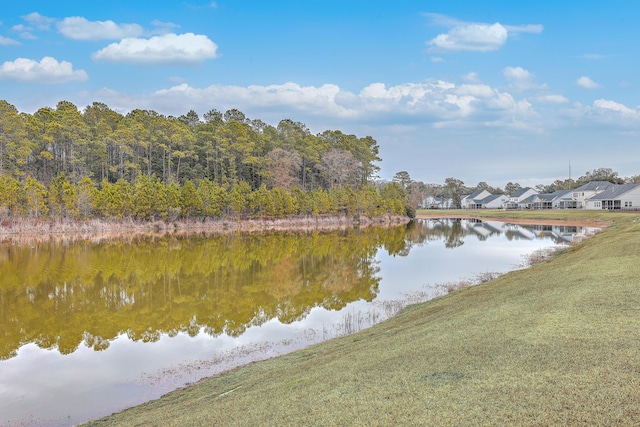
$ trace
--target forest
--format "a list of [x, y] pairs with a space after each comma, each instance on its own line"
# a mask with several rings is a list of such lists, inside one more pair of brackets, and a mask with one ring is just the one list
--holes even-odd
[[407, 210], [405, 193], [399, 183], [375, 183], [379, 150], [376, 139], [345, 134], [338, 130], [327, 130], [314, 136], [303, 123], [284, 118], [275, 127], [257, 119], [250, 119], [235, 108], [222, 113], [214, 108], [200, 117], [193, 109], [180, 117], [166, 116], [151, 110], [134, 110], [122, 115], [103, 103], [95, 102], [81, 110], [69, 101], [60, 101], [55, 108], [44, 107], [31, 114], [20, 112], [7, 101], [0, 100], [0, 218], [33, 218], [171, 220], [186, 218], [219, 218], [278, 217], [304, 215], [405, 215]]

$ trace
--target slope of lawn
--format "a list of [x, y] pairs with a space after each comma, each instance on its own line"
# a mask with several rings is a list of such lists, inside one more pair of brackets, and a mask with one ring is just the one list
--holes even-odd
[[512, 272], [487, 283], [457, 291], [439, 299], [407, 308], [393, 319], [353, 335], [326, 342], [283, 356], [243, 367], [90, 424], [95, 425], [180, 425], [270, 426], [297, 425], [640, 425], [640, 215], [556, 211], [523, 213], [498, 212], [494, 215], [559, 219], [612, 221], [610, 226], [592, 238], [558, 252], [556, 256], [529, 269]]

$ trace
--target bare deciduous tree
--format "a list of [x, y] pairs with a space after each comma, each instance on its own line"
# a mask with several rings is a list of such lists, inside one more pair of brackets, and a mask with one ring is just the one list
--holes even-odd
[[322, 179], [326, 184], [327, 190], [337, 186], [342, 186], [346, 185], [354, 187], [357, 185], [358, 177], [358, 173], [360, 169], [360, 163], [349, 151], [342, 149], [336, 148], [328, 151], [321, 156], [320, 163], [317, 167], [319, 169]]
[[290, 152], [280, 148], [277, 148], [267, 153], [268, 164], [266, 167], [268, 175], [267, 181], [270, 188], [281, 188], [285, 190], [290, 190], [292, 186], [299, 183], [298, 174], [302, 165], [302, 160], [299, 154], [294, 152]]

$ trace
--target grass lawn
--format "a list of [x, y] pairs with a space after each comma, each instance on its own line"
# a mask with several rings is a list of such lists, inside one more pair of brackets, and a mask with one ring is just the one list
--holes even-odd
[[593, 237], [559, 252], [555, 257], [528, 269], [512, 272], [484, 284], [460, 290], [439, 299], [409, 307], [394, 318], [356, 334], [325, 342], [284, 356], [242, 367], [147, 403], [90, 423], [97, 426], [174, 425], [275, 426], [294, 425], [351, 426], [394, 425], [534, 425], [640, 425], [640, 215], [589, 211], [515, 212], [463, 211], [467, 214], [502, 217], [612, 221], [612, 225]]

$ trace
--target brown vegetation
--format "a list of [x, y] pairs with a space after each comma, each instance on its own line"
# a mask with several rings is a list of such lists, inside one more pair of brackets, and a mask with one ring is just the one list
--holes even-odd
[[355, 218], [344, 216], [316, 216], [235, 220], [190, 220], [166, 221], [102, 220], [98, 219], [82, 220], [53, 220], [7, 219], [0, 224], [0, 241], [23, 242], [54, 239], [69, 240], [101, 240], [111, 238], [125, 238], [137, 235], [187, 234], [194, 232], [224, 233], [228, 232], [291, 231], [336, 230], [357, 227], [380, 226], [390, 226], [406, 224], [410, 219], [403, 216], [386, 215], [373, 218], [362, 216]]

